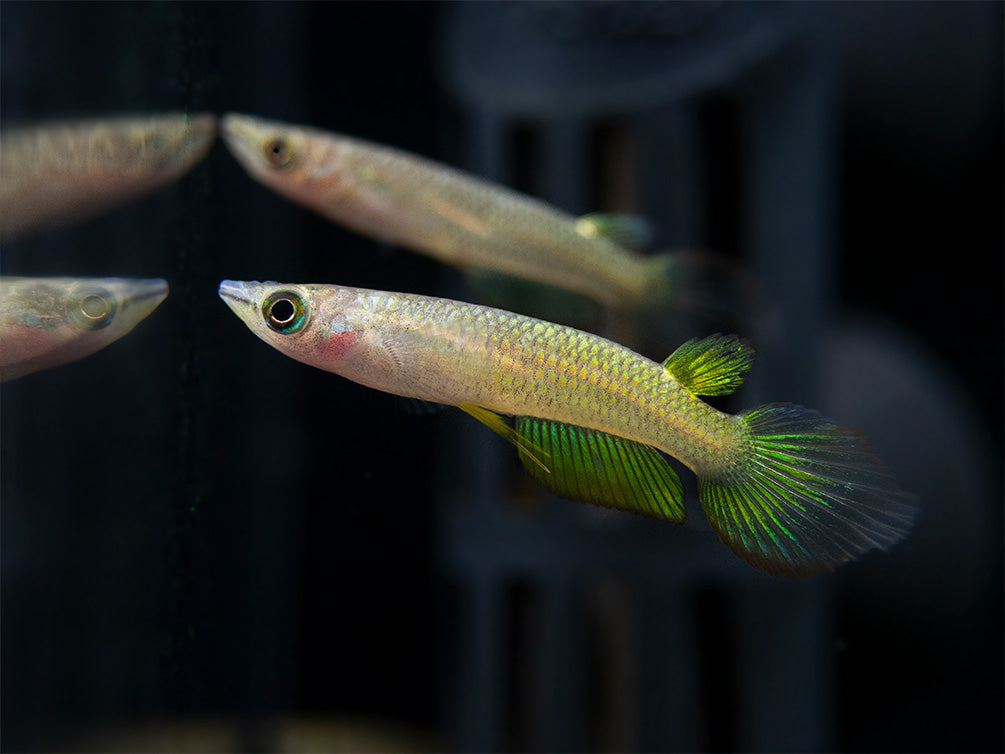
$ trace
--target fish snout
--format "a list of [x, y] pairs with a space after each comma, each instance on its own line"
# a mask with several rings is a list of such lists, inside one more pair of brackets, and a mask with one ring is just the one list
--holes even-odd
[[241, 281], [223, 280], [220, 284], [218, 290], [218, 295], [236, 312], [238, 306], [252, 306], [254, 303], [253, 299], [248, 292], [246, 283]]
[[143, 280], [139, 282], [140, 290], [137, 297], [147, 299], [156, 299], [158, 304], [165, 299], [169, 292], [169, 287], [167, 281], [160, 278]]
[[[134, 324], [143, 319], [153, 312], [168, 295], [169, 291], [168, 283], [163, 279], [150, 279], [131, 280], [119, 279], [109, 279], [109, 282], [118, 293], [119, 307], [130, 310], [131, 314], [129, 319]], [[84, 296], [82, 302], [94, 298], [91, 289], [85, 287], [78, 290], [78, 295]], [[101, 286], [93, 290], [97, 297], [101, 298]]]
[[233, 156], [247, 169], [254, 169], [259, 167], [260, 151], [257, 144], [263, 139], [251, 118], [234, 113], [227, 113], [220, 121], [219, 128], [221, 136], [226, 146]]

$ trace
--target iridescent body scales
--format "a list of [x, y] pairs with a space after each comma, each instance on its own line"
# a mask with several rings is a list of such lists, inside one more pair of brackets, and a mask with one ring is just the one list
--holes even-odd
[[613, 342], [574, 329], [500, 310], [448, 300], [378, 292], [359, 292], [358, 307], [373, 319], [368, 337], [378, 339], [396, 356], [400, 371], [393, 376], [383, 372], [364, 382], [370, 387], [425, 400], [453, 404], [475, 404], [500, 413], [546, 417], [558, 421], [585, 426], [651, 445], [677, 458], [698, 473], [713, 474], [729, 462], [742, 438], [742, 427], [735, 417], [718, 411], [691, 395], [659, 364]]

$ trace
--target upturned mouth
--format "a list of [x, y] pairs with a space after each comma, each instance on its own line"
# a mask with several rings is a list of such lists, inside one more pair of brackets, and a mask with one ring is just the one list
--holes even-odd
[[223, 280], [220, 284], [218, 291], [219, 296], [232, 308], [236, 305], [249, 305], [253, 303], [251, 298], [247, 295], [245, 283], [239, 281], [227, 280]]

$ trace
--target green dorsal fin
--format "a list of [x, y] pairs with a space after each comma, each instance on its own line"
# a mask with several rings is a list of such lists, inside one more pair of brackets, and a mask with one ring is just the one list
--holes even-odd
[[479, 406], [466, 404], [457, 406], [482, 423], [494, 432], [515, 445], [519, 450], [521, 459], [528, 459], [523, 464], [533, 463], [539, 472], [547, 476], [550, 472], [548, 461], [548, 453], [538, 446], [534, 444], [509, 425], [497, 414], [492, 411]]
[[578, 234], [586, 238], [603, 237], [616, 244], [635, 250], [644, 248], [651, 242], [652, 230], [650, 223], [642, 217], [636, 215], [617, 213], [604, 213], [598, 212], [585, 215], [577, 218], [575, 226]]
[[753, 367], [754, 349], [735, 335], [716, 334], [702, 339], [693, 339], [683, 344], [663, 362], [663, 367], [689, 391], [696, 396], [712, 396], [729, 394], [738, 388], [743, 381], [745, 374]]
[[517, 417], [515, 432], [530, 444], [548, 455], [550, 472], [542, 471], [543, 465], [520, 445], [520, 457], [528, 473], [559, 496], [634, 512], [680, 523], [685, 517], [682, 486], [677, 474], [661, 454], [649, 446], [588, 428], [537, 418]]

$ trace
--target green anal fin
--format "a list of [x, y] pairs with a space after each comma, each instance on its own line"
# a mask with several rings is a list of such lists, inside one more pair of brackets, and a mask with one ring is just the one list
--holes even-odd
[[753, 367], [754, 349], [737, 336], [716, 334], [702, 339], [693, 339], [683, 344], [662, 363], [664, 367], [683, 387], [696, 396], [713, 396], [731, 394], [741, 385], [746, 373]]
[[457, 406], [462, 410], [517, 447], [525, 466], [532, 464], [539, 474], [547, 475], [551, 473], [549, 466], [548, 453], [539, 446], [530, 441], [512, 427], [507, 424], [504, 419], [494, 412], [479, 406], [466, 404]]
[[520, 445], [520, 457], [528, 473], [556, 494], [563, 497], [620, 509], [681, 523], [685, 517], [682, 486], [677, 474], [661, 454], [649, 446], [588, 428], [537, 418], [517, 417], [515, 432], [533, 447], [547, 453], [549, 472], [542, 471], [543, 465]]
[[640, 216], [620, 213], [604, 213], [598, 212], [585, 215], [577, 218], [575, 226], [578, 234], [586, 238], [593, 238], [602, 237], [618, 245], [635, 250], [643, 249], [651, 242], [652, 230], [650, 223]]

